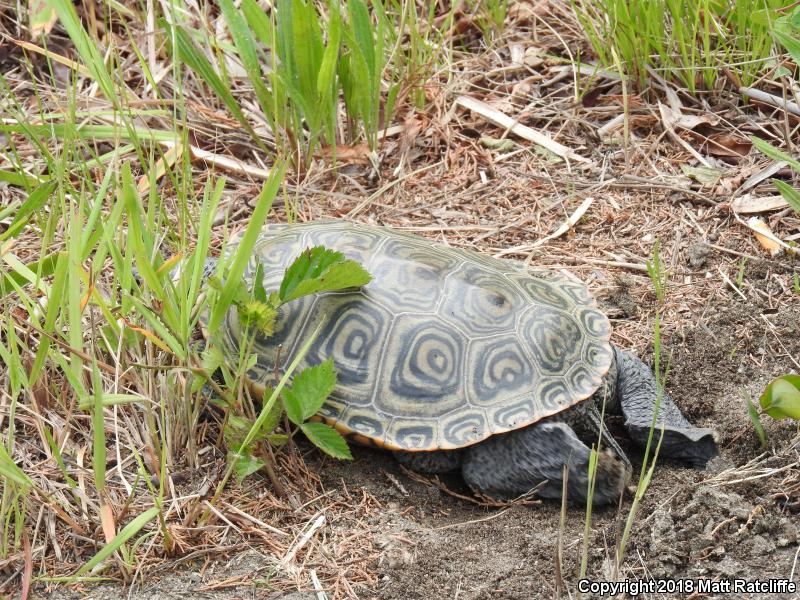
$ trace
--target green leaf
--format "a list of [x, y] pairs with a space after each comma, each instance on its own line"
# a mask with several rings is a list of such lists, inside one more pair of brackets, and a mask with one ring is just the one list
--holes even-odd
[[285, 434], [270, 434], [266, 436], [266, 440], [274, 447], [281, 447], [285, 446], [288, 442], [289, 436]]
[[55, 182], [49, 181], [41, 185], [31, 192], [28, 197], [18, 210], [13, 220], [6, 230], [0, 236], [0, 242], [13, 237], [26, 225], [33, 213], [41, 208], [46, 204], [56, 187]]
[[796, 64], [800, 65], [800, 39], [795, 33], [794, 35], [784, 28], [778, 27], [776, 26], [773, 30], [773, 34], [778, 41], [785, 47]]
[[710, 167], [695, 167], [685, 164], [681, 164], [680, 167], [684, 174], [689, 177], [694, 179], [704, 185], [715, 185], [722, 175], [722, 170]]
[[50, 7], [57, 12], [59, 20], [71, 39], [75, 48], [91, 74], [93, 79], [97, 82], [107, 99], [116, 106], [119, 102], [119, 95], [116, 91], [97, 44], [89, 35], [83, 27], [74, 5], [70, 0], [48, 0]]
[[22, 488], [26, 488], [32, 485], [32, 481], [24, 472], [21, 468], [16, 465], [3, 444], [0, 442], [0, 477], [5, 480], [15, 483]]
[[239, 415], [229, 414], [224, 426], [223, 433], [224, 439], [228, 448], [235, 448], [239, 452], [241, 443], [252, 425], [251, 420]]
[[255, 42], [251, 31], [241, 13], [236, 9], [232, 0], [220, 0], [220, 6], [237, 49], [238, 54], [247, 73], [265, 117], [269, 120], [271, 128], [275, 130], [275, 122], [273, 117], [274, 107], [274, 101], [262, 78], [262, 72]]
[[279, 294], [282, 302], [286, 302], [308, 294], [361, 286], [367, 284], [371, 279], [369, 273], [355, 261], [346, 259], [343, 254], [319, 246], [303, 252], [286, 271], [280, 287]]
[[773, 419], [780, 420], [788, 418], [800, 420], [800, 375], [784, 375], [773, 380], [766, 388], [759, 401], [763, 411], [770, 415]]
[[767, 142], [759, 138], [750, 136], [750, 139], [759, 151], [776, 161], [785, 161], [798, 173], [800, 173], [800, 162], [785, 152], [773, 146]]
[[[55, 275], [49, 296], [47, 298], [47, 308], [43, 330], [48, 333], [54, 333], [56, 320], [61, 308], [61, 304], [67, 279], [68, 261], [70, 256], [65, 252], [59, 252], [56, 256], [56, 260], [54, 269]], [[50, 336], [42, 336], [30, 374], [30, 379], [32, 383], [37, 381], [46, 359], [51, 342]], [[0, 285], [0, 292], [2, 292], [2, 285]]]
[[[217, 95], [227, 107], [236, 119], [259, 146], [263, 149], [267, 149], [246, 118], [239, 104], [231, 92], [229, 86], [225, 84], [212, 65], [192, 40], [190, 35], [181, 27], [175, 26], [172, 30], [171, 38], [175, 44], [175, 50], [180, 60], [190, 67]], [[169, 24], [162, 19], [162, 24], [169, 32]]]
[[0, 170], [0, 181], [5, 181], [12, 185], [28, 189], [46, 181], [46, 178], [29, 175], [23, 172], [10, 171], [6, 170]]
[[753, 425], [762, 448], [766, 446], [766, 434], [757, 408], [749, 398], [746, 399], [749, 417]]
[[244, 455], [236, 453], [232, 453], [231, 456], [233, 460], [237, 482], [240, 483], [248, 476], [258, 471], [264, 466], [265, 462], [259, 458], [249, 455]]
[[92, 415], [92, 419], [93, 441], [92, 445], [93, 453], [93, 460], [92, 462], [95, 485], [99, 493], [103, 493], [105, 488], [106, 476], [106, 445], [102, 383], [97, 365], [96, 360], [92, 360], [92, 378], [94, 403]]
[[237, 304], [238, 314], [240, 322], [247, 327], [251, 327], [267, 337], [273, 334], [275, 322], [277, 318], [277, 311], [272, 305], [256, 300], [251, 300], [241, 304]]
[[242, 0], [240, 7], [248, 25], [259, 40], [265, 47], [272, 48], [274, 45], [274, 35], [272, 29], [272, 24], [267, 14], [258, 4], [255, 0]]
[[[267, 414], [266, 418], [261, 426], [261, 431], [266, 434], [270, 434], [274, 431], [278, 424], [284, 408], [279, 398], [271, 407]], [[262, 396], [262, 405], [266, 405], [275, 390], [270, 386], [266, 387]]]
[[260, 260], [256, 257], [256, 267], [253, 279], [253, 297], [260, 302], [267, 303], [268, 299], [266, 291], [263, 284], [264, 272], [263, 266]]
[[785, 182], [777, 179], [772, 180], [776, 186], [784, 199], [796, 213], [800, 214], [800, 192]]
[[331, 427], [323, 423], [303, 423], [300, 427], [303, 432], [310, 441], [321, 450], [332, 457], [339, 459], [352, 459], [352, 455], [346, 442], [340, 433]]
[[294, 377], [292, 386], [286, 389], [283, 394], [285, 407], [290, 420], [297, 425], [299, 425], [318, 412], [325, 401], [336, 385], [336, 376], [332, 357], [321, 363], [305, 369]]

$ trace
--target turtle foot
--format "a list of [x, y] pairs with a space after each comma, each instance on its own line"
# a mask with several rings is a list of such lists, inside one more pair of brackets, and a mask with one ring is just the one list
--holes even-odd
[[[699, 469], [704, 469], [708, 461], [718, 455], [716, 432], [710, 428], [664, 426], [663, 438], [661, 442], [660, 453], [667, 457], [682, 460]], [[626, 423], [629, 434], [633, 440], [642, 446], [646, 445], [650, 430], [650, 424], [644, 424]], [[654, 429], [652, 444], [654, 448], [658, 443], [661, 432], [661, 428], [658, 424]]]
[[[508, 433], [494, 436], [466, 449], [462, 471], [465, 480], [472, 489], [490, 497], [501, 499], [512, 499], [532, 492], [541, 498], [562, 499], [565, 467], [567, 472], [567, 493], [570, 503], [583, 504], [587, 501], [589, 463], [591, 458], [591, 451], [570, 426], [562, 422], [545, 421]], [[598, 458], [593, 498], [593, 504], [597, 505], [613, 503], [619, 498], [630, 478], [631, 473], [628, 463], [610, 449], [605, 449]]]
[[668, 394], [663, 392], [658, 403], [658, 387], [653, 373], [642, 361], [632, 354], [615, 349], [618, 368], [617, 394], [622, 412], [626, 420], [625, 426], [633, 440], [641, 446], [645, 446], [657, 411], [653, 433], [653, 444], [657, 443], [663, 426], [664, 434], [659, 453], [667, 457], [683, 460], [696, 467], [703, 468], [709, 460], [718, 454], [716, 435], [712, 429], [695, 427], [684, 416], [676, 404]]

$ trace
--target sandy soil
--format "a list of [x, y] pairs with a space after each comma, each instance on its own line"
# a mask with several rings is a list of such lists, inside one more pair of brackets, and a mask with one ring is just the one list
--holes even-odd
[[[669, 462], [661, 465], [642, 503], [628, 547], [621, 578], [693, 578], [798, 579], [798, 497], [783, 494], [793, 479], [796, 491], [798, 438], [793, 424], [766, 421], [770, 448], [763, 456], [744, 409], [743, 394], [757, 396], [772, 377], [791, 368], [791, 357], [800, 355], [797, 325], [800, 312], [794, 306], [764, 315], [760, 307], [734, 301], [725, 306], [708, 306], [698, 321], [667, 341], [673, 364], [668, 380], [668, 390], [696, 423], [717, 428], [722, 453], [704, 472]], [[353, 588], [352, 593], [359, 598], [398, 599], [458, 598], [464, 600], [498, 598], [553, 598], [558, 577], [556, 553], [559, 531], [563, 537], [563, 597], [575, 597], [585, 519], [582, 507], [570, 507], [561, 530], [559, 504], [548, 502], [536, 506], [480, 507], [446, 494], [436, 487], [410, 478], [386, 452], [356, 447], [353, 464], [322, 459], [311, 448], [303, 448], [310, 468], [320, 474], [324, 490], [333, 497], [367, 495], [375, 499], [381, 510], [367, 510], [362, 516], [378, 553], [370, 568], [376, 575], [374, 585]], [[260, 597], [298, 600], [316, 595], [270, 591], [269, 575], [273, 562], [255, 546], [232, 554], [168, 574], [149, 577], [144, 585], [128, 589], [130, 598], [231, 598]], [[594, 511], [589, 547], [588, 571], [590, 579], [610, 579], [616, 542], [632, 501], [628, 496], [621, 507]], [[110, 599], [120, 596], [119, 586], [62, 591], [38, 597]], [[347, 533], [333, 514], [326, 537], [330, 543]], [[603, 303], [612, 314], [626, 295], [618, 289]], [[769, 353], [773, 334], [785, 345], [785, 356]], [[452, 491], [467, 493], [461, 481], [454, 477], [442, 480]], [[793, 594], [747, 594], [748, 599], [791, 598]], [[313, 568], [315, 552], [326, 551], [322, 542], [307, 555], [307, 568]], [[680, 598], [690, 594], [653, 593], [642, 598]], [[641, 452], [623, 443], [638, 469]], [[755, 268], [749, 274], [756, 286], [763, 271]], [[610, 426], [624, 443], [625, 439], [612, 417]], [[728, 598], [732, 595], [720, 594], [701, 597]], [[762, 356], [760, 365], [751, 358]]]

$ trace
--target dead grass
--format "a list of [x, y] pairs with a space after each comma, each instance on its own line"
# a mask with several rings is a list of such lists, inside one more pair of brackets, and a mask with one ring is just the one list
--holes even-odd
[[[587, 47], [566, 2], [522, 3], [513, 9], [504, 39], [489, 49], [482, 46], [473, 24], [464, 16], [450, 34], [462, 45], [449, 68], [425, 83], [426, 110], [400, 104], [394, 123], [400, 126], [380, 144], [377, 170], [356, 149], [350, 157], [340, 152], [336, 170], [319, 159], [289, 182], [285, 206], [277, 206], [273, 219], [344, 217], [410, 231], [447, 243], [575, 272], [607, 306], [615, 324], [614, 343], [646, 355], [651, 349], [655, 302], [644, 266], [658, 238], [670, 275], [661, 323], [665, 340], [676, 339], [702, 324], [707, 310], [742, 297], [753, 307], [752, 328], [736, 335], [763, 335], [763, 354], [740, 357], [769, 370], [769, 361], [797, 362], [796, 345], [771, 328], [770, 316], [800, 302], [791, 285], [797, 266], [790, 256], [769, 257], [731, 210], [732, 201], [746, 193], [758, 198], [777, 194], [768, 179], [749, 187], [772, 163], [750, 152], [749, 136], [758, 135], [777, 145], [797, 137], [798, 117], [756, 102], [746, 103], [729, 83], [694, 98], [666, 83], [631, 97], [626, 117], [618, 78], [575, 76], [566, 60]], [[331, 598], [365, 597], [380, 584], [375, 571], [383, 550], [376, 541], [375, 516], [386, 508], [366, 491], [341, 487], [325, 489], [297, 451], [281, 453], [279, 476], [286, 493], [278, 498], [261, 477], [228, 488], [206, 525], [197, 521], [217, 483], [225, 455], [220, 443], [220, 415], [208, 410], [196, 431], [185, 432], [200, 459], [193, 465], [178, 445], [169, 449], [167, 460], [168, 495], [162, 515], [169, 541], [155, 529], [136, 551], [136, 570], [108, 567], [104, 575], [129, 585], [188, 566], [203, 572], [207, 565], [253, 547], [267, 558], [260, 570], [231, 579], [206, 582], [200, 592], [267, 581], [277, 589], [324, 589]], [[17, 549], [0, 562], [0, 591], [19, 591], [26, 567], [37, 577], [67, 577], [97, 551], [103, 539], [98, 498], [91, 476], [91, 423], [55, 369], [17, 407], [15, 459], [39, 488], [27, 498], [28, 522]], [[268, 159], [192, 76], [183, 81], [191, 143], [208, 154], [192, 163], [196, 193], [215, 168], [229, 176], [212, 246], [219, 251], [225, 214], [232, 229], [246, 223]], [[156, 483], [160, 475], [151, 422], [136, 410], [121, 406], [107, 415], [106, 430], [112, 432], [106, 493], [118, 525], [153, 505], [138, 475], [140, 459]], [[0, 66], [17, 102], [31, 108], [40, 101], [56, 112], [65, 106], [64, 84], [74, 73], [56, 64], [52, 80], [40, 55], [27, 55], [9, 40], [24, 35], [12, 5], [0, 6]], [[98, 36], [115, 43], [134, 106], [170, 109], [177, 85], [142, 27], [126, 33], [97, 21]], [[773, 487], [776, 501], [797, 509], [796, 441], [792, 452], [767, 454], [711, 481], [761, 476]], [[518, 122], [545, 133], [588, 161], [565, 163], [478, 115], [453, 106], [455, 97], [470, 94]], [[155, 398], [170, 384], [157, 372], [138, 370], [131, 357], [115, 357], [102, 374], [107, 389], [126, 389]], [[764, 215], [775, 235], [787, 241], [800, 238], [799, 216], [785, 208]], [[162, 99], [154, 98], [130, 50], [131, 38], [155, 61]], [[70, 433], [63, 438], [66, 468], [78, 485], [69, 488], [43, 434], [43, 425]], [[36, 230], [15, 239], [13, 252], [26, 263], [40, 256]], [[557, 230], [587, 198], [595, 198], [585, 215], [564, 234], [536, 247], [535, 242]], [[102, 110], [108, 106], [79, 76], [81, 109]], [[2, 303], [7, 318], [17, 318], [19, 336], [36, 339], [8, 297]], [[33, 172], [42, 165], [37, 149], [20, 145], [19, 161]], [[56, 31], [48, 38], [49, 50], [71, 56], [70, 43]], [[8, 390], [0, 390], [0, 431], [9, 428]], [[784, 83], [764, 78], [755, 87], [781, 97]], [[0, 185], [0, 205], [16, 200], [19, 189]], [[702, 168], [713, 182], [699, 183], [684, 167]], [[243, 80], [234, 80], [233, 92], [244, 100], [251, 92]], [[153, 128], [171, 127], [170, 120], [154, 116], [144, 121]], [[742, 260], [746, 260], [745, 278], [732, 290]], [[165, 199], [175, 192], [165, 179], [158, 191]], [[0, 380], [8, 387], [8, 375], [0, 367]], [[761, 277], [750, 279], [748, 269], [758, 269]], [[631, 134], [626, 142], [622, 136], [625, 121]], [[791, 178], [786, 169], [774, 175]]]

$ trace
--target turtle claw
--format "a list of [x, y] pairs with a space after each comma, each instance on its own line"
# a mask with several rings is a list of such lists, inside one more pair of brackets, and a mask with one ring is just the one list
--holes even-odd
[[599, 504], [606, 504], [615, 501], [623, 494], [631, 477], [631, 467], [610, 449], [606, 448], [598, 454], [595, 475], [595, 487], [593, 501]]

